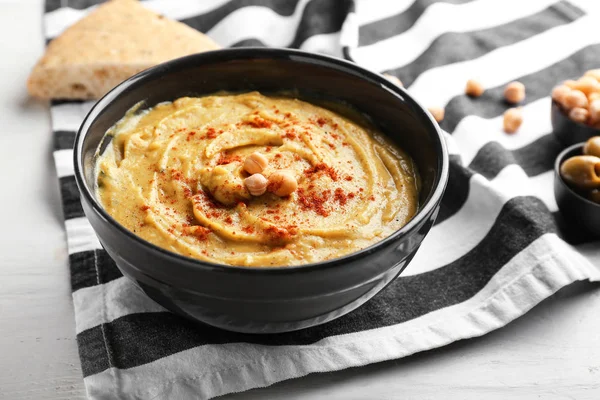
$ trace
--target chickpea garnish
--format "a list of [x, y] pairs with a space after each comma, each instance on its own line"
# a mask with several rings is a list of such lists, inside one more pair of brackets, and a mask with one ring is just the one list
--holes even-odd
[[401, 87], [403, 87], [403, 84], [401, 80], [397, 77], [390, 74], [383, 74], [383, 76], [387, 78], [390, 81]]
[[521, 108], [510, 108], [504, 113], [503, 120], [503, 127], [505, 132], [511, 134], [516, 132], [520, 127], [523, 121], [523, 114]]
[[600, 190], [596, 189], [596, 190], [591, 191], [589, 195], [590, 200], [591, 200], [596, 203], [600, 204]]
[[267, 189], [268, 184], [268, 180], [260, 173], [256, 173], [245, 179], [244, 183], [249, 193], [254, 196], [259, 196], [265, 193]]
[[445, 112], [444, 108], [436, 106], [432, 107], [429, 107], [428, 110], [433, 117], [436, 121], [436, 122], [440, 122], [444, 119], [445, 113]]
[[267, 190], [278, 196], [283, 197], [288, 196], [296, 190], [298, 185], [297, 181], [292, 172], [284, 170], [276, 171], [269, 176]]
[[592, 77], [598, 81], [600, 82], [600, 69], [593, 69], [585, 72], [584, 76], [588, 76]]
[[564, 100], [562, 104], [566, 109], [581, 108], [587, 108], [588, 102], [586, 95], [580, 91], [575, 89], [571, 91], [565, 95]]
[[243, 167], [245, 171], [251, 174], [256, 174], [260, 173], [267, 167], [268, 163], [267, 158], [258, 152], [254, 152], [245, 159]]
[[505, 99], [508, 103], [515, 104], [522, 102], [525, 98], [525, 86], [520, 82], [516, 81], [510, 83], [505, 87], [504, 94]]
[[473, 79], [469, 79], [466, 84], [465, 91], [466, 94], [472, 97], [479, 97], [483, 94], [485, 90], [482, 84], [478, 81]]
[[566, 96], [572, 89], [564, 84], [554, 87], [552, 91], [552, 99], [553, 99], [560, 104], [563, 104]]
[[600, 136], [596, 136], [587, 140], [586, 144], [584, 145], [583, 152], [586, 155], [600, 157]]
[[600, 85], [596, 79], [590, 76], [585, 76], [578, 79], [575, 83], [575, 89], [580, 91], [587, 95], [596, 92], [600, 89]]
[[584, 108], [577, 107], [572, 109], [571, 109], [568, 115], [571, 120], [580, 123], [585, 123], [588, 119], [589, 115], [589, 111], [588, 110]]

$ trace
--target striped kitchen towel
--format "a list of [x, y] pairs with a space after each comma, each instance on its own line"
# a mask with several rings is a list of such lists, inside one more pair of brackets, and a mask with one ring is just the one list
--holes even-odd
[[[581, 75], [587, 69], [600, 66], [600, 36], [597, 32], [597, 18], [564, 0], [358, 0], [354, 1], [314, 0], [145, 0], [145, 6], [201, 30], [224, 46], [288, 46], [346, 57], [370, 69], [397, 75], [423, 105], [446, 107], [446, 118], [441, 125], [446, 132], [452, 153], [450, 180], [438, 221], [403, 275], [367, 304], [344, 317], [321, 326], [292, 333], [262, 336], [238, 334], [196, 325], [170, 313], [154, 303], [123, 277], [100, 245], [83, 214], [73, 176], [72, 149], [74, 134], [93, 102], [52, 102], [52, 126], [56, 140], [54, 155], [61, 188], [69, 252], [78, 344], [87, 394], [93, 399], [171, 399], [206, 398], [263, 386], [315, 372], [332, 371], [397, 358], [483, 334], [507, 324], [562, 287], [578, 280], [600, 280], [600, 246], [559, 216], [552, 189], [552, 164], [561, 147], [550, 135], [550, 90], [557, 81]], [[97, 2], [93, 0], [46, 0], [44, 23], [48, 41], [82, 16]], [[502, 132], [502, 87], [515, 79], [527, 86], [527, 97], [523, 105], [524, 122], [519, 132], [510, 136]], [[488, 89], [482, 97], [473, 100], [463, 94], [466, 80], [476, 76]]]

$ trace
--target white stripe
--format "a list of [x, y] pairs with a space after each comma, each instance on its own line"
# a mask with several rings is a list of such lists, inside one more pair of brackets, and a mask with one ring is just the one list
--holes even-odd
[[524, 171], [517, 165], [510, 165], [505, 168], [491, 181], [478, 174], [473, 176], [469, 183], [470, 188], [468, 197], [465, 203], [458, 212], [446, 220], [433, 227], [424, 240], [413, 260], [403, 273], [403, 276], [414, 275], [433, 270], [443, 267], [457, 260], [475, 248], [489, 232], [505, 204], [514, 197], [530, 195], [538, 197], [545, 202], [550, 211], [555, 211], [557, 208], [553, 192], [553, 170], [529, 179]]
[[88, 102], [76, 103], [68, 103], [52, 106], [50, 110], [52, 122], [52, 129], [55, 131], [63, 130], [68, 131], [77, 131], [89, 111], [95, 103], [95, 101], [86, 101]]
[[[76, 331], [78, 334], [86, 330], [103, 323], [107, 323], [126, 315], [144, 312], [161, 312], [167, 310], [156, 303], [148, 297], [129, 279], [125, 277], [122, 277], [109, 282], [99, 285], [83, 288], [78, 290], [73, 293], [73, 300], [76, 313]], [[105, 305], [110, 305], [104, 310]]]
[[[294, 12], [291, 16], [281, 16], [269, 8], [256, 6], [250, 6], [239, 9], [231, 13], [224, 18], [207, 33], [211, 38], [224, 47], [228, 47], [240, 41], [247, 39], [257, 39], [268, 46], [273, 47], [284, 47], [289, 45], [293, 40], [295, 35], [305, 7], [309, 0], [300, 0], [298, 3]], [[249, 23], [249, 21], [254, 21], [254, 23]]]
[[[141, 3], [146, 7], [171, 19], [184, 19], [204, 14], [228, 2], [228, 0], [205, 0], [201, 1], [193, 0], [180, 0], [176, 1], [168, 0], [148, 0]], [[57, 36], [70, 26], [84, 17], [96, 8], [96, 6], [92, 6], [86, 9], [80, 10], [67, 7], [63, 7], [55, 10], [44, 15], [44, 20], [45, 34], [46, 38], [53, 38]]]
[[526, 146], [552, 131], [551, 122], [549, 117], [551, 101], [550, 96], [535, 101], [523, 107], [523, 123], [519, 130], [516, 134], [508, 135], [503, 130], [503, 116], [487, 119], [472, 115], [463, 118], [456, 128], [452, 136], [458, 147], [465, 165], [469, 165], [483, 146], [488, 143], [493, 141], [498, 143], [508, 150], [514, 150]]
[[408, 9], [416, 0], [356, 0], [355, 4], [358, 18], [358, 22], [360, 25], [364, 25], [393, 16], [400, 14]]
[[53, 155], [55, 163], [58, 179], [66, 176], [70, 176], [74, 175], [73, 154], [73, 149], [63, 149], [61, 150], [54, 151]]
[[404, 323], [370, 330], [329, 337], [311, 345], [269, 346], [241, 343], [236, 343], [200, 346], [161, 358], [153, 362], [132, 368], [117, 370], [112, 369], [84, 378], [89, 397], [96, 399], [109, 399], [109, 387], [114, 385], [114, 376], [118, 374], [120, 387], [130, 389], [121, 393], [124, 399], [151, 398], [207, 398], [269, 385], [282, 380], [303, 376], [313, 372], [331, 371], [404, 357], [421, 351], [443, 346], [457, 340], [479, 336], [501, 327], [523, 314], [559, 289], [577, 280], [600, 279], [600, 271], [579, 254], [553, 234], [546, 234], [536, 240], [505, 265], [482, 290], [469, 299], [456, 305], [440, 309]]
[[320, 34], [312, 36], [305, 40], [300, 47], [301, 50], [320, 53], [326, 54], [337, 57], [342, 57], [342, 52], [340, 44], [340, 32], [333, 32], [335, 33], [324, 34]]
[[480, 0], [460, 5], [445, 3], [436, 3], [428, 7], [412, 27], [403, 33], [364, 47], [360, 47], [352, 53], [358, 63], [371, 69], [381, 71], [399, 67], [410, 63], [429, 47], [434, 40], [441, 35], [448, 32], [466, 32], [484, 29], [508, 23], [520, 18], [537, 13], [558, 0]]
[[92, 227], [86, 217], [79, 217], [77, 218], [67, 219], [65, 222], [67, 237], [68, 253], [72, 254], [80, 252], [101, 249], [101, 245]]
[[[453, 97], [464, 93], [465, 84], [468, 79], [475, 78], [479, 79], [486, 88], [499, 86], [519, 77], [539, 71], [567, 58], [584, 47], [599, 42], [600, 36], [588, 34], [596, 29], [597, 21], [589, 16], [585, 16], [569, 24], [560, 26], [512, 45], [499, 48], [477, 59], [462, 62], [431, 69], [421, 74], [409, 88], [409, 92], [423, 104], [444, 106]], [[540, 49], [551, 49], [551, 51], [540, 51]], [[522, 4], [529, 3], [522, 0]]]

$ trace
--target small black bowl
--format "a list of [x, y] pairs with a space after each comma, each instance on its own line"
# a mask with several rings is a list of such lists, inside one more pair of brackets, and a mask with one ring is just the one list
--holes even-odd
[[583, 155], [583, 148], [586, 143], [578, 143], [567, 148], [559, 154], [556, 160], [554, 168], [555, 172], [554, 187], [554, 192], [558, 207], [565, 218], [575, 226], [579, 227], [589, 234], [595, 236], [600, 236], [600, 205], [586, 198], [568, 185], [562, 178], [560, 172], [560, 168], [563, 162], [574, 156]]
[[[363, 304], [386, 286], [407, 266], [434, 222], [448, 180], [449, 158], [441, 131], [425, 109], [414, 101], [406, 92], [380, 75], [343, 60], [321, 55], [286, 49], [243, 48], [222, 50], [194, 55], [171, 61], [142, 72], [122, 83], [97, 102], [86, 117], [76, 137], [74, 155], [75, 173], [84, 211], [103, 246], [125, 276], [129, 277], [151, 298], [173, 312], [214, 326], [238, 332], [267, 333], [291, 331], [324, 323], [347, 313]], [[210, 94], [221, 90], [237, 92], [258, 90], [266, 93], [292, 89], [301, 98], [340, 101], [351, 105], [372, 119], [381, 130], [410, 154], [417, 164], [422, 180], [419, 211], [409, 223], [390, 236], [367, 248], [340, 258], [314, 264], [273, 268], [239, 267], [210, 263], [176, 254], [156, 246], [138, 237], [115, 221], [102, 207], [93, 190], [95, 182], [94, 163], [98, 146], [106, 131], [140, 100], [148, 107], [184, 96]]]
[[561, 105], [554, 100], [552, 100], [551, 111], [551, 121], [553, 129], [553, 134], [565, 147], [586, 141], [591, 137], [600, 135], [600, 130], [585, 124], [580, 123], [572, 120], [566, 115], [561, 106]]

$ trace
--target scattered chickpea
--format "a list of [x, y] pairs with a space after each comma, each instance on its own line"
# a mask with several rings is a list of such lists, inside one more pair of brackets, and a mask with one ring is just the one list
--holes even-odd
[[523, 121], [523, 114], [521, 108], [510, 108], [504, 113], [503, 120], [503, 127], [505, 132], [511, 134], [516, 132], [520, 127]]
[[589, 112], [587, 109], [583, 108], [576, 107], [576, 108], [571, 109], [568, 116], [572, 120], [579, 123], [586, 123], [587, 120], [589, 116]]
[[554, 87], [552, 91], [552, 99], [553, 99], [560, 104], [564, 104], [565, 98], [568, 93], [572, 90], [571, 88], [565, 85], [561, 85]]
[[244, 184], [251, 195], [255, 196], [259, 196], [265, 193], [267, 189], [268, 181], [263, 175], [259, 173], [255, 173], [249, 177], [244, 180]]
[[273, 173], [269, 176], [267, 190], [278, 196], [283, 197], [288, 196], [296, 190], [298, 185], [296, 179], [291, 171], [280, 170]]
[[569, 110], [575, 108], [585, 108], [588, 106], [588, 102], [587, 98], [584, 93], [578, 90], [572, 90], [564, 96], [564, 100], [562, 104], [565, 108]]
[[432, 107], [429, 107], [428, 110], [433, 117], [438, 123], [442, 121], [443, 120], [445, 115], [445, 109], [441, 107], [436, 106]]
[[473, 97], [479, 97], [483, 94], [485, 90], [482, 84], [478, 81], [473, 79], [469, 79], [466, 84], [465, 93], [470, 96]]
[[401, 87], [403, 87], [403, 84], [401, 80], [397, 77], [390, 74], [383, 74], [383, 76], [387, 78], [390, 81]]
[[516, 104], [522, 102], [525, 98], [525, 86], [520, 82], [516, 81], [508, 84], [504, 91], [504, 96], [507, 102], [511, 104]]
[[251, 174], [257, 174], [262, 172], [267, 166], [268, 162], [267, 158], [258, 152], [254, 152], [245, 159], [243, 167], [245, 171]]
[[590, 120], [593, 124], [599, 122], [600, 122], [600, 97], [599, 99], [593, 100], [589, 105], [589, 112]]
[[576, 89], [577, 83], [575, 80], [567, 80], [563, 82], [563, 84], [572, 89]]

